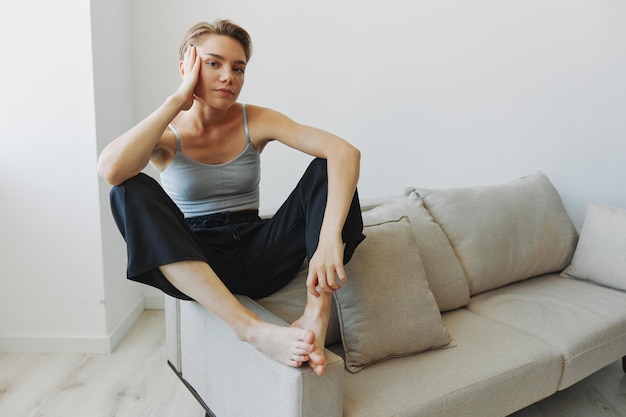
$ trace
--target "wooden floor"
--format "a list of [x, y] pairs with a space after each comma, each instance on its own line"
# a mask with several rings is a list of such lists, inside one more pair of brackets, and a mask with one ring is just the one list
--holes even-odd
[[[204, 417], [204, 411], [167, 365], [164, 352], [164, 334], [163, 311], [147, 310], [111, 355], [55, 354], [0, 354], [0, 417], [190, 417]], [[626, 378], [619, 361], [614, 363], [574, 386], [524, 410], [515, 413], [511, 417], [626, 417]]]
[[146, 310], [111, 355], [62, 354], [12, 354], [0, 353], [0, 417], [185, 417], [204, 417], [204, 411], [167, 364], [164, 349], [164, 315], [162, 310]]

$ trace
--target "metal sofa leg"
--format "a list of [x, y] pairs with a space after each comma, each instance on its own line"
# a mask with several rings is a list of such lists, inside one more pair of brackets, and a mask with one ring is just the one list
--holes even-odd
[[625, 355], [622, 359], [622, 364], [623, 370], [626, 374], [626, 357]]
[[180, 380], [187, 388], [200, 404], [205, 410], [205, 417], [216, 417], [207, 405], [200, 396], [195, 390], [183, 377], [177, 370], [175, 366], [169, 361], [166, 362], [172, 370], [178, 377]]

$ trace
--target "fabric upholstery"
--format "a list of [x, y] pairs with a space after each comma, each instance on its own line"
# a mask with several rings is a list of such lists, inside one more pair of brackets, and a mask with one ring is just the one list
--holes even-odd
[[[342, 417], [344, 364], [342, 358], [326, 350], [327, 367], [325, 375], [320, 379], [307, 364], [297, 368], [290, 367], [273, 360], [247, 343], [241, 342], [227, 324], [194, 301], [180, 301], [181, 323], [182, 376], [195, 390], [217, 416], [237, 416], [298, 417], [323, 416]], [[255, 313], [263, 320], [280, 325], [287, 325], [247, 297], [237, 296], [243, 305]]]
[[458, 344], [455, 348], [434, 350], [373, 365], [356, 374], [346, 374], [344, 385], [344, 417], [372, 417], [391, 416], [414, 417], [444, 417], [459, 416], [502, 417], [553, 394], [557, 388], [560, 378], [562, 358], [556, 349], [534, 338], [498, 322], [463, 309], [443, 313], [443, 322]]
[[[286, 286], [277, 292], [267, 297], [255, 300], [268, 310], [288, 323], [292, 323], [301, 317], [306, 304], [307, 296], [306, 280], [308, 272], [308, 263], [305, 261], [293, 280]], [[341, 338], [337, 313], [336, 303], [333, 298], [329, 320], [325, 343], [329, 345], [341, 342]]]
[[433, 219], [414, 190], [409, 189], [407, 193], [407, 197], [401, 200], [397, 200], [366, 211], [364, 217], [364, 222], [379, 222], [388, 219], [398, 219], [404, 216], [408, 217], [430, 288], [441, 311], [449, 311], [466, 305], [469, 299], [469, 290], [466, 277], [450, 243], [438, 224]]
[[365, 212], [364, 217], [364, 233], [367, 237], [346, 267], [346, 275], [351, 278], [334, 295], [336, 300], [347, 369], [351, 372], [358, 372], [366, 366], [394, 357], [409, 355], [450, 344], [451, 339], [442, 324], [440, 312], [428, 285], [415, 240], [407, 217], [375, 224]]
[[[217, 415], [294, 416], [397, 417], [506, 416], [573, 384], [623, 356], [626, 343], [626, 292], [606, 288], [620, 283], [612, 267], [618, 264], [617, 273], [624, 270], [622, 257], [614, 257], [613, 248], [622, 245], [624, 233], [613, 236], [613, 229], [623, 227], [621, 212], [605, 207], [590, 207], [573, 260], [577, 235], [554, 188], [543, 174], [538, 173], [504, 185], [446, 190], [419, 190], [423, 200], [412, 193], [363, 214], [368, 236], [348, 267], [349, 283], [337, 294], [364, 299], [377, 295], [391, 307], [383, 313], [395, 318], [390, 325], [372, 319], [374, 329], [367, 327], [362, 335], [370, 338], [380, 327], [379, 338], [399, 337], [397, 325], [410, 327], [410, 340], [424, 317], [410, 320], [416, 308], [405, 300], [421, 304], [427, 291], [414, 295], [415, 287], [423, 288], [425, 274], [434, 299], [444, 313], [440, 320], [444, 333], [453, 337], [456, 347], [449, 349], [433, 349], [388, 360], [377, 360], [358, 373], [345, 372], [342, 357], [347, 358], [341, 339], [337, 308], [331, 314], [327, 342], [337, 341], [326, 353], [329, 368], [321, 379], [309, 367], [293, 368], [275, 362], [237, 338], [233, 331], [222, 321], [195, 302], [181, 301], [177, 310], [168, 302], [167, 337], [177, 339], [176, 343], [168, 342], [168, 359], [177, 359], [176, 368]], [[306, 263], [293, 281], [277, 294], [258, 301], [280, 314], [284, 322], [244, 296], [238, 299], [263, 319], [285, 326], [299, 317], [306, 301]], [[405, 278], [398, 270], [417, 272], [414, 282], [371, 291], [373, 285]], [[368, 300], [354, 305], [342, 305], [342, 313], [370, 314]], [[389, 226], [386, 242], [377, 242], [378, 224], [402, 223], [401, 231]], [[383, 271], [384, 280], [371, 280], [372, 274], [361, 274], [358, 270]], [[387, 341], [373, 343], [376, 353], [386, 352]], [[367, 347], [366, 340], [356, 338], [356, 346]], [[394, 254], [381, 260], [374, 258], [388, 251]], [[564, 274], [557, 274], [572, 260]], [[366, 248], [373, 241], [376, 251]], [[426, 302], [433, 314], [432, 300]], [[392, 345], [406, 346], [405, 340]], [[356, 284], [365, 276], [364, 286]], [[593, 278], [605, 286], [589, 282]]]
[[564, 389], [602, 368], [624, 355], [626, 343], [626, 293], [613, 290], [590, 283], [562, 277], [556, 274], [552, 274], [517, 283], [472, 297], [467, 309], [498, 321], [528, 334], [557, 348], [563, 355], [564, 368], [559, 389]]
[[591, 202], [588, 207], [587, 213], [583, 224], [579, 240], [571, 264], [564, 270], [564, 275], [584, 280], [590, 280], [602, 285], [626, 291], [626, 210], [599, 204], [595, 202]]
[[467, 277], [472, 295], [531, 277], [562, 270], [569, 264], [576, 244], [577, 232], [566, 211], [558, 193], [545, 175], [541, 173], [536, 173], [506, 184], [437, 190], [418, 190], [426, 207], [448, 237], [458, 257]]

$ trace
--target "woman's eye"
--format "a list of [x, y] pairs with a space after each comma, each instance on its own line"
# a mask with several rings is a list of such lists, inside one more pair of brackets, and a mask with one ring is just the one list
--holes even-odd
[[218, 64], [215, 62], [209, 61], [208, 60], [207, 65], [215, 67], [217, 67]]
[[236, 68], [235, 71], [240, 73], [243, 74], [245, 73], [245, 69], [243, 68]]

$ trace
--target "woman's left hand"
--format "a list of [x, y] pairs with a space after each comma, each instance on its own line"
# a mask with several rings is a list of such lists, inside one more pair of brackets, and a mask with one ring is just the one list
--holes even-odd
[[345, 272], [343, 263], [344, 251], [344, 245], [340, 236], [329, 238], [320, 237], [319, 243], [316, 251], [310, 261], [306, 285], [310, 294], [317, 297], [320, 296], [320, 292], [333, 293], [342, 287], [342, 283], [348, 282]]

